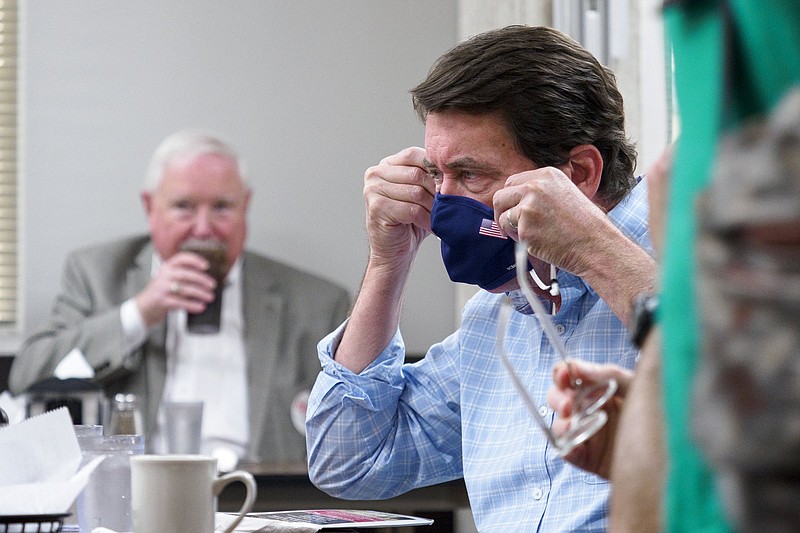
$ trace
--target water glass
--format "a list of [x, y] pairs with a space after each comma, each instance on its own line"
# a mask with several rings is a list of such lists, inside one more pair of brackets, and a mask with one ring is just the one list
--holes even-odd
[[83, 453], [85, 461], [100, 456], [105, 456], [104, 460], [100, 463], [91, 475], [88, 483], [78, 499], [77, 512], [81, 532], [90, 532], [95, 528], [100, 526], [121, 532], [132, 531], [131, 506], [131, 481], [130, 456], [144, 454], [144, 437], [140, 435], [106, 435], [86, 438]]
[[166, 454], [200, 454], [203, 407], [203, 401], [168, 401], [163, 404], [164, 411]]
[[[73, 427], [77, 441], [82, 453], [82, 457], [79, 469], [88, 463], [87, 455], [83, 452], [88, 448], [95, 446], [91, 442], [102, 437], [103, 429], [103, 425], [74, 425]], [[71, 533], [80, 532], [77, 516], [77, 498], [68, 511], [71, 516], [65, 517], [61, 531], [64, 533]]]

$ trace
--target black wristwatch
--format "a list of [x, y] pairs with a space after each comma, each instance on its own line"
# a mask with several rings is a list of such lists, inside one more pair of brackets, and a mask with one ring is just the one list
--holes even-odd
[[637, 348], [641, 349], [648, 334], [656, 322], [656, 316], [659, 305], [659, 296], [649, 293], [645, 293], [636, 297], [633, 302], [633, 308], [631, 321], [630, 334], [631, 341]]

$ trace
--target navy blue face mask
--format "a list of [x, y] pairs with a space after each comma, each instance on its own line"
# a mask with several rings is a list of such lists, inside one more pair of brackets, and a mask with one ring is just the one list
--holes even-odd
[[516, 274], [515, 261], [515, 242], [503, 234], [495, 222], [493, 210], [484, 204], [467, 197], [436, 193], [431, 213], [431, 230], [441, 239], [441, 250], [444, 263], [449, 276], [452, 281], [476, 285], [486, 290], [493, 290], [514, 278]]

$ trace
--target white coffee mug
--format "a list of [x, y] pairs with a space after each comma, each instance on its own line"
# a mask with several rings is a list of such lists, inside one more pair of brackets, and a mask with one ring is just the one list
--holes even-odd
[[247, 512], [251, 512], [256, 496], [256, 482], [250, 473], [239, 470], [217, 477], [217, 458], [198, 455], [140, 455], [131, 458], [132, 511], [134, 533], [214, 533], [217, 497], [224, 487], [235, 481], [241, 481], [246, 486], [246, 498], [237, 518], [223, 533], [231, 533]]

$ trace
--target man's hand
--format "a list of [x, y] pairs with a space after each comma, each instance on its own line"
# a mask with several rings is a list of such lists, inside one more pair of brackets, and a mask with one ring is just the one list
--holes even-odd
[[614, 395], [603, 408], [609, 416], [605, 426], [596, 434], [570, 452], [564, 459], [578, 467], [609, 479], [613, 455], [614, 445], [619, 417], [629, 385], [633, 377], [633, 372], [619, 366], [608, 364], [599, 365], [572, 359], [570, 363], [573, 373], [571, 377], [566, 363], [561, 362], [554, 367], [553, 384], [547, 395], [548, 402], [556, 413], [557, 417], [553, 425], [553, 431], [558, 436], [563, 435], [569, 427], [569, 418], [572, 414], [577, 393], [573, 385], [574, 378], [580, 378], [586, 386], [607, 381], [612, 378], [617, 379], [618, 389]]
[[335, 355], [336, 360], [356, 374], [368, 366], [390, 341], [399, 324], [402, 306], [403, 291], [415, 257], [421, 243], [430, 232], [430, 216], [436, 189], [435, 181], [424, 166], [425, 151], [421, 148], [412, 147], [386, 158], [366, 171], [364, 179], [364, 193], [370, 250], [369, 262], [349, 321]]
[[494, 195], [493, 202], [498, 224], [516, 240], [522, 240], [528, 245], [528, 254], [580, 276], [590, 267], [585, 263], [596, 253], [598, 240], [606, 236], [600, 230], [604, 228], [614, 236], [619, 234], [602, 209], [596, 205], [559, 169], [552, 167], [545, 167], [509, 176], [504, 187]]
[[510, 176], [503, 187], [493, 195], [493, 203], [497, 222], [513, 239], [525, 242], [530, 256], [554, 265], [583, 279], [596, 291], [623, 323], [628, 324], [632, 309], [631, 301], [639, 294], [653, 290], [656, 283], [656, 264], [654, 259], [640, 246], [624, 234], [614, 224], [591, 188], [577, 184], [559, 169], [552, 167], [544, 167]]
[[393, 267], [398, 264], [410, 264], [423, 240], [430, 232], [430, 214], [435, 194], [435, 181], [424, 168], [425, 151], [421, 148], [412, 147], [384, 159], [376, 166], [370, 168], [366, 171], [364, 179], [364, 195], [366, 207], [367, 227], [370, 244], [370, 261], [373, 265]]
[[186, 252], [178, 252], [163, 263], [160, 268], [158, 273], [143, 290], [134, 298], [145, 324], [149, 327], [164, 320], [168, 312], [177, 309], [184, 309], [190, 313], [198, 313], [203, 311], [208, 303], [213, 301], [216, 284], [214, 278], [205, 273], [209, 266], [207, 261], [197, 254]]

